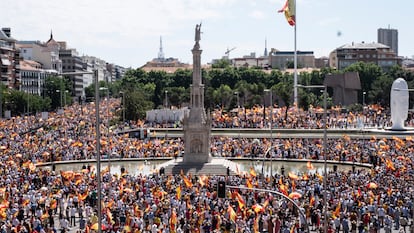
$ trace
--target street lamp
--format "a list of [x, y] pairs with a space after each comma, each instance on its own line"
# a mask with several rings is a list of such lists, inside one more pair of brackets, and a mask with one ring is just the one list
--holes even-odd
[[324, 172], [323, 183], [324, 191], [323, 195], [324, 213], [324, 233], [327, 233], [328, 228], [327, 209], [327, 157], [327, 86], [325, 85], [307, 85], [309, 86], [303, 85], [297, 85], [297, 87], [308, 88], [316, 88], [323, 89], [324, 98], [323, 102], [324, 106], [324, 122], [323, 126], [324, 128], [323, 132], [324, 136], [323, 141], [324, 164]]
[[60, 108], [62, 108], [63, 99], [62, 95], [62, 91], [60, 90], [55, 90], [57, 91], [55, 92], [60, 94]]
[[95, 89], [95, 100], [96, 126], [96, 144], [97, 166], [97, 206], [98, 228], [98, 233], [101, 233], [102, 229], [102, 219], [101, 215], [102, 210], [101, 201], [101, 175], [100, 152], [101, 148], [100, 141], [101, 136], [100, 135], [100, 123], [99, 102], [100, 102], [99, 95], [98, 73], [98, 70], [94, 70], [93, 75], [94, 73]]
[[123, 121], [125, 124], [125, 92], [121, 91], [120, 93], [122, 96], [122, 107]]
[[165, 108], [168, 108], [168, 90], [165, 90]]
[[240, 109], [239, 96], [239, 92], [237, 91], [235, 91], [234, 94], [236, 96], [237, 102], [237, 112], [238, 128], [238, 138], [240, 141], [240, 133], [241, 121], [239, 115]]
[[64, 95], [64, 107], [66, 107], [66, 93], [70, 92], [67, 90], [65, 90]]
[[[107, 129], [107, 139], [109, 142], [110, 132], [110, 116], [109, 111], [110, 107], [109, 100], [109, 88], [105, 87], [100, 87], [99, 90], [102, 91], [106, 91], [107, 93], [106, 107], [107, 109], [106, 125]], [[109, 151], [108, 152], [108, 163], [109, 171], [111, 167], [110, 162], [111, 158], [110, 157], [111, 155]]]
[[100, 152], [101, 148], [100, 141], [101, 136], [100, 133], [100, 129], [99, 125], [100, 125], [99, 102], [99, 95], [98, 74], [98, 70], [96, 69], [93, 71], [86, 71], [74, 72], [60, 73], [60, 75], [67, 75], [71, 76], [87, 74], [93, 74], [95, 83], [95, 105], [96, 123], [95, 128], [96, 132], [96, 151], [97, 177], [97, 208], [98, 226], [97, 233], [101, 233], [102, 231], [102, 219], [101, 214], [102, 216], [101, 193], [102, 193], [101, 186], [102, 188], [101, 179], [101, 163]]
[[366, 93], [367, 92], [363, 91], [363, 97], [362, 102], [363, 108], [365, 105], [365, 97]]
[[[272, 147], [273, 139], [273, 99], [272, 90], [270, 89], [265, 89], [264, 92], [267, 93], [267, 92], [270, 93], [270, 106], [271, 104], [270, 113], [270, 144], [271, 142], [270, 148]], [[271, 177], [273, 177], [273, 156], [271, 156]]]

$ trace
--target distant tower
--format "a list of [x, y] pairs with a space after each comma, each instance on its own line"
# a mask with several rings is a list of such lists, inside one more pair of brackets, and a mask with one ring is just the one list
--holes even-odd
[[389, 46], [396, 54], [398, 57], [398, 30], [396, 29], [391, 29], [389, 25], [387, 29], [381, 28], [378, 29], [378, 43], [380, 43]]
[[160, 61], [164, 61], [165, 57], [164, 59], [164, 55], [162, 43], [162, 38], [160, 35], [160, 49], [158, 55], [158, 60]]
[[202, 51], [199, 45], [201, 24], [197, 24], [195, 32], [195, 44], [192, 50], [193, 58], [193, 74], [192, 83], [190, 87], [191, 91], [190, 104], [190, 110], [189, 115], [184, 117], [183, 124], [185, 147], [185, 151], [183, 159], [184, 163], [192, 163], [194, 164], [207, 163], [211, 161], [210, 148], [211, 126], [211, 119], [206, 113], [204, 107], [204, 84], [202, 83], [201, 66], [201, 55]]
[[268, 56], [267, 45], [267, 38], [265, 38], [265, 44], [264, 55], [265, 57]]

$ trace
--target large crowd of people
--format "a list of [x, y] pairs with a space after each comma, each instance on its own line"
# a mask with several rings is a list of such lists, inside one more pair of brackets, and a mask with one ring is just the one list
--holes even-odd
[[[323, 174], [313, 171], [309, 162], [309, 171], [297, 175], [290, 172], [264, 177], [258, 176], [254, 170], [230, 176], [198, 176], [190, 174], [171, 175], [159, 174], [137, 174], [124, 170], [119, 174], [114, 174], [106, 168], [102, 170], [102, 191], [97, 190], [96, 167], [85, 167], [79, 171], [59, 171], [35, 165], [47, 162], [92, 159], [96, 158], [95, 111], [93, 104], [66, 106], [62, 114], [50, 113], [48, 117], [30, 116], [15, 117], [1, 120], [0, 138], [0, 228], [3, 233], [32, 232], [85, 232], [98, 231], [97, 194], [102, 193], [101, 216], [103, 232], [257, 232], [297, 233], [309, 230], [323, 232], [326, 214], [328, 232], [386, 232], [397, 231], [412, 232], [414, 208], [413, 149], [414, 141], [412, 137], [384, 139], [370, 137], [351, 139], [345, 133], [342, 138], [328, 141], [327, 159], [331, 160], [372, 163], [373, 169], [338, 170]], [[217, 136], [211, 140], [212, 155], [219, 157], [261, 157], [306, 159], [310, 161], [324, 158], [321, 139], [287, 138], [276, 136], [272, 139], [229, 138]], [[101, 155], [121, 158], [177, 157], [183, 150], [183, 141], [178, 138], [130, 138], [128, 134], [116, 134], [117, 128], [107, 127], [115, 112], [107, 110], [118, 105], [115, 99], [101, 105]], [[280, 128], [321, 128], [320, 108], [306, 111], [290, 112], [287, 118], [284, 110], [280, 109], [280, 119], [274, 116], [271, 123]], [[220, 114], [213, 114], [214, 127], [266, 127], [266, 117], [259, 117], [264, 109], [243, 110], [246, 116], [237, 118]], [[329, 116], [329, 127], [356, 127], [360, 114], [332, 113]], [[270, 190], [291, 197], [294, 203], [276, 194], [239, 189], [228, 188], [223, 199], [218, 197], [217, 184], [220, 180], [231, 186], [243, 186]], [[363, 117], [363, 122], [378, 126], [385, 126], [390, 123], [384, 109], [379, 108]], [[145, 126], [145, 122], [129, 122], [129, 127]]]

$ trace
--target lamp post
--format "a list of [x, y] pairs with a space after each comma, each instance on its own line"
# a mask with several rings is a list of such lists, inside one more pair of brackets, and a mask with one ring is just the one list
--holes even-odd
[[238, 138], [240, 141], [240, 127], [241, 121], [239, 117], [240, 108], [239, 97], [239, 93], [240, 92], [236, 91], [235, 90], [234, 95], [236, 95], [237, 105], [237, 112], [238, 128]]
[[120, 93], [122, 96], [122, 107], [123, 121], [125, 124], [125, 92], [121, 91]]
[[323, 89], [324, 99], [323, 98], [324, 112], [324, 121], [323, 128], [324, 126], [323, 133], [323, 144], [324, 164], [324, 170], [323, 185], [324, 191], [323, 195], [324, 215], [324, 233], [327, 233], [328, 227], [327, 202], [327, 175], [328, 177], [327, 170], [327, 86], [323, 85], [311, 85], [307, 86], [303, 85], [297, 85], [297, 87], [308, 88], [316, 88]]
[[[110, 106], [109, 101], [109, 88], [105, 87], [100, 87], [99, 90], [106, 91], [107, 93], [106, 107], [107, 113], [106, 121], [107, 133], [107, 139], [109, 142], [110, 132], [110, 122], [109, 115], [110, 117], [109, 110]], [[110, 171], [111, 166], [110, 161], [111, 163], [111, 155], [109, 151], [108, 152], [108, 166]]]
[[60, 104], [59, 102], [60, 108], [62, 108], [63, 99], [62, 95], [62, 91], [60, 90], [56, 90], [56, 92], [60, 94]]
[[[271, 105], [270, 112], [270, 144], [270, 148], [272, 148], [273, 140], [273, 101], [272, 90], [270, 89], [265, 89], [264, 92], [267, 93], [267, 91], [270, 95], [270, 102], [269, 104]], [[273, 177], [273, 156], [270, 156], [271, 162], [271, 177]]]
[[64, 95], [64, 107], [66, 107], [66, 93], [70, 92], [67, 90], [65, 90]]
[[365, 97], [366, 93], [367, 92], [363, 91], [363, 97], [362, 102], [363, 108], [365, 105]]
[[165, 108], [168, 108], [168, 90], [165, 90]]
[[101, 202], [101, 171], [101, 167], [100, 160], [101, 162], [100, 153], [101, 148], [100, 141], [100, 123], [99, 102], [100, 102], [99, 95], [98, 73], [98, 70], [93, 71], [95, 83], [95, 100], [96, 126], [96, 146], [97, 174], [97, 206], [98, 228], [98, 233], [101, 233], [102, 229], [102, 225], [101, 210], [102, 209]]
[[[101, 198], [102, 200], [101, 193], [102, 193], [101, 186], [102, 188], [101, 179], [101, 167], [100, 148], [101, 150], [100, 140], [101, 136], [100, 135], [100, 129], [99, 125], [100, 125], [99, 102], [99, 95], [98, 74], [98, 70], [96, 69], [93, 71], [86, 71], [74, 72], [60, 73], [60, 75], [68, 75], [70, 76], [88, 74], [93, 74], [95, 83], [95, 105], [96, 123], [95, 127], [96, 139], [96, 161], [97, 171], [96, 175], [97, 179], [97, 208], [98, 226], [97, 233], [101, 233], [102, 231], [102, 211]], [[61, 98], [61, 102], [62, 104], [62, 100]]]

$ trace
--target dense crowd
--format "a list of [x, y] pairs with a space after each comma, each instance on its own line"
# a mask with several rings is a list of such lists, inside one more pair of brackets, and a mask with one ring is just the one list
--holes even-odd
[[[297, 175], [289, 172], [261, 178], [254, 170], [232, 176], [199, 176], [184, 174], [172, 176], [161, 174], [134, 174], [123, 169], [120, 174], [113, 174], [107, 169], [102, 170], [102, 227], [104, 231], [123, 232], [257, 232], [297, 233], [306, 231], [308, 225], [312, 231], [322, 231], [326, 212], [329, 232], [373, 232], [397, 230], [407, 232], [414, 226], [412, 222], [414, 210], [413, 149], [414, 141], [412, 137], [385, 139], [367, 138], [351, 139], [346, 134], [342, 138], [328, 141], [327, 159], [341, 161], [352, 161], [373, 164], [373, 169], [361, 169], [342, 171], [330, 171], [327, 176], [315, 172], [309, 162], [308, 171]], [[36, 116], [17, 117], [1, 120], [0, 140], [0, 228], [2, 233], [19, 232], [50, 232], [76, 230], [88, 232], [97, 230], [97, 202], [96, 167], [85, 167], [79, 171], [56, 171], [35, 166], [40, 163], [62, 160], [94, 159], [96, 148], [95, 125], [95, 109], [93, 105], [76, 105], [65, 107], [63, 114], [50, 113], [47, 119]], [[255, 157], [292, 158], [314, 160], [323, 159], [321, 140], [300, 138], [288, 139], [277, 137], [273, 139], [259, 138], [260, 139], [216, 137], [212, 140], [212, 155], [219, 157]], [[174, 157], [184, 150], [182, 139], [162, 138], [139, 139], [116, 133], [107, 126], [114, 113], [105, 107], [114, 107], [119, 103], [112, 101], [102, 105], [101, 144], [102, 155], [126, 158]], [[279, 123], [279, 127], [295, 127], [316, 128], [321, 126], [318, 113], [310, 111], [299, 114], [306, 116], [300, 120], [294, 120], [293, 114], [288, 121]], [[216, 187], [217, 181], [224, 181], [229, 185], [266, 189], [282, 193], [293, 198], [295, 204], [275, 194], [249, 191], [242, 189], [227, 189], [226, 198], [219, 198]], [[352, 121], [340, 114], [330, 116], [330, 127], [342, 127]], [[386, 116], [381, 114], [363, 120], [378, 125], [384, 125]], [[241, 118], [248, 125], [253, 124], [257, 118], [249, 116], [250, 120]], [[323, 182], [326, 178], [328, 189], [324, 190]], [[218, 117], [214, 122], [226, 122]], [[142, 123], [130, 123], [131, 127]], [[326, 193], [326, 209], [323, 199]]]
[[[254, 106], [251, 109], [247, 108], [238, 108], [228, 111], [221, 109], [215, 109], [211, 112], [212, 124], [212, 128], [261, 128], [304, 129], [318, 129], [323, 128], [324, 120], [324, 109], [320, 107], [311, 107], [306, 110], [292, 106], [288, 108], [275, 106], [274, 107]], [[378, 105], [367, 105], [360, 111], [351, 111], [339, 106], [335, 106], [327, 109], [327, 128], [343, 129], [362, 128], [385, 128], [391, 126], [390, 117], [390, 111]], [[151, 127], [182, 127], [181, 122], [177, 120], [177, 116], [175, 115], [176, 109], [170, 109], [174, 117], [165, 116], [165, 119], [159, 118], [155, 119], [149, 118], [145, 121], [145, 125]], [[413, 115], [409, 112], [406, 124], [411, 127], [414, 125]], [[143, 122], [140, 122], [139, 126], [143, 126]]]

